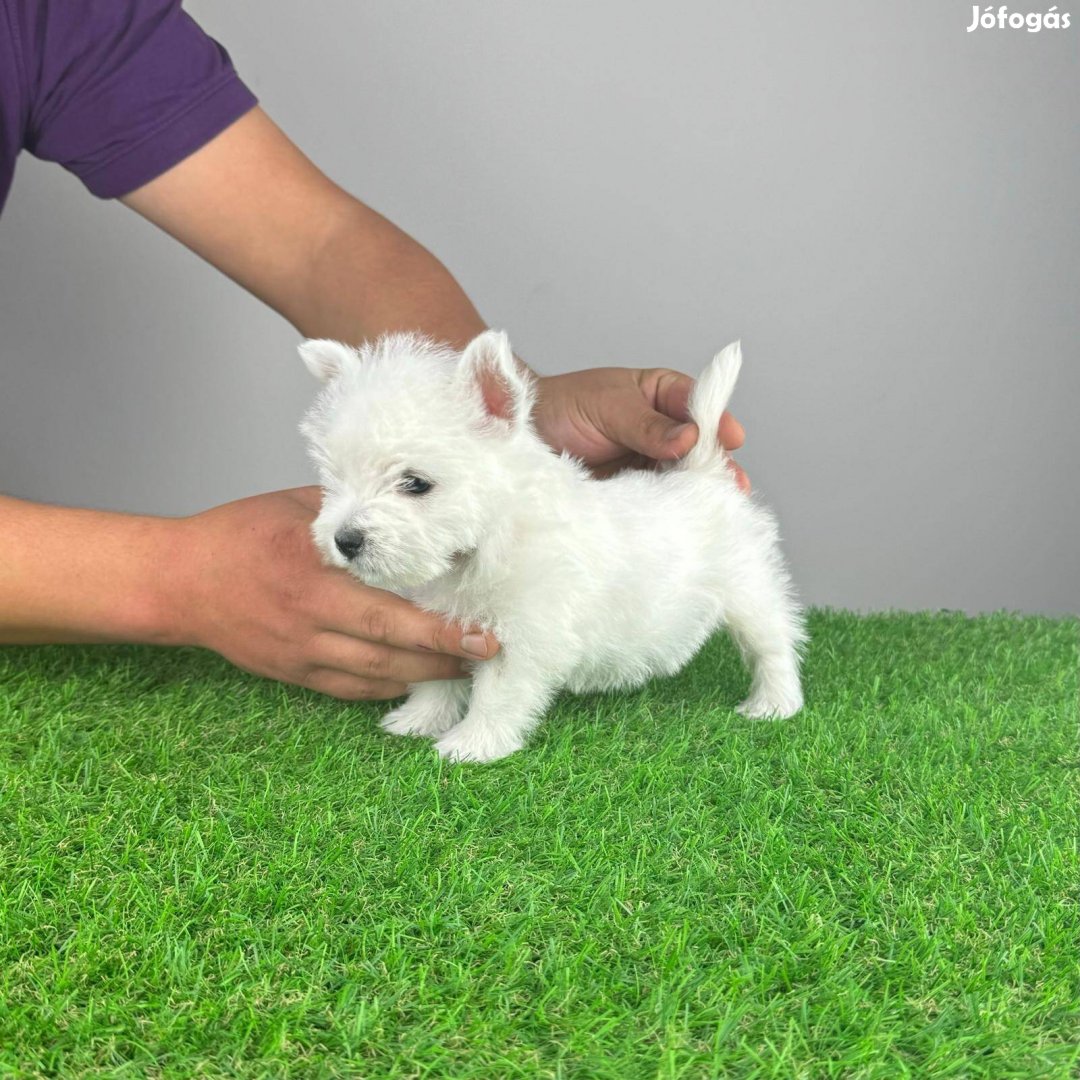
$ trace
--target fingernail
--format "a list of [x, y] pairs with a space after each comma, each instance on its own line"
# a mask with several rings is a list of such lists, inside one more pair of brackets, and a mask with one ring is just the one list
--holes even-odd
[[690, 426], [690, 424], [684, 422], [670, 427], [667, 432], [667, 437], [668, 441], [676, 441]]
[[461, 639], [461, 646], [464, 651], [478, 658], [486, 658], [488, 654], [488, 648], [486, 639], [483, 634], [472, 633], [464, 635]]

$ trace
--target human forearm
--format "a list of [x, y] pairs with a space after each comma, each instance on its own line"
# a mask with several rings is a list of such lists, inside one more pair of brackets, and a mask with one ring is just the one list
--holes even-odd
[[313, 254], [302, 275], [307, 286], [283, 298], [279, 310], [307, 337], [329, 337], [353, 344], [394, 330], [418, 330], [460, 348], [485, 328], [484, 322], [455, 278], [431, 253], [387, 220], [357, 201], [349, 199], [336, 224]]
[[[354, 345], [391, 330], [419, 330], [460, 347], [485, 328], [483, 320], [454, 278], [432, 254], [386, 219], [345, 192], [317, 168], [257, 107], [183, 162], [123, 199], [125, 203], [158, 225], [290, 320], [305, 336], [334, 338]], [[672, 421], [688, 421], [686, 406], [692, 379], [663, 367], [639, 371], [613, 368], [538, 379], [535, 421], [544, 438], [557, 450], [566, 450], [607, 472], [646, 460], [667, 460], [685, 454], [697, 436], [690, 424], [671, 434]], [[741, 445], [741, 429], [729, 417], [720, 439], [729, 450]]]
[[417, 329], [462, 346], [485, 326], [463, 290], [440, 262], [407, 234], [327, 178], [257, 107], [180, 164], [123, 199], [125, 203], [169, 233], [287, 318], [306, 336], [338, 338], [352, 344], [390, 330]]
[[175, 628], [169, 618], [167, 588], [176, 539], [176, 522], [166, 519], [42, 505], [0, 495], [0, 643], [99, 642], [133, 642], [170, 643]]

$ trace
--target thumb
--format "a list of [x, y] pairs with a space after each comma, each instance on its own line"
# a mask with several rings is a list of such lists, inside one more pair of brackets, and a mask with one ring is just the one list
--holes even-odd
[[630, 450], [654, 460], [670, 460], [679, 458], [686, 454], [697, 441], [697, 426], [691, 422], [678, 421], [643, 404], [640, 409], [633, 414], [622, 418], [621, 430], [613, 433], [615, 439]]

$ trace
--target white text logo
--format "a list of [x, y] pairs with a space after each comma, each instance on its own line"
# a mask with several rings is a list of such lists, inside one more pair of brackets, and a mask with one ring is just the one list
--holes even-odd
[[978, 6], [972, 6], [973, 21], [967, 28], [968, 34], [980, 28], [987, 29], [1025, 29], [1029, 32], [1036, 33], [1044, 29], [1053, 30], [1069, 28], [1071, 13], [1058, 13], [1056, 4], [1045, 13], [1029, 13], [1009, 12], [1007, 6], [1003, 5], [995, 9], [991, 6], [985, 7], [981, 12]]

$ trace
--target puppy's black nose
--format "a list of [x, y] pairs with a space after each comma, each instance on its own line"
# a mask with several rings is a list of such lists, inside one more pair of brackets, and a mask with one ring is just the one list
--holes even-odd
[[342, 528], [336, 532], [334, 539], [336, 547], [344, 558], [350, 561], [356, 557], [364, 546], [366, 538], [362, 530], [354, 528]]

